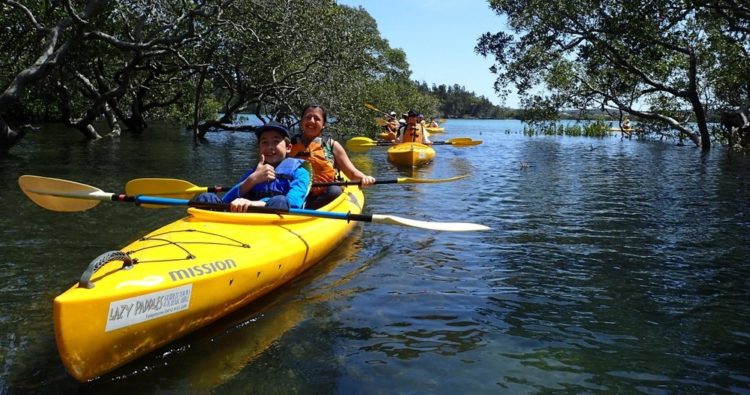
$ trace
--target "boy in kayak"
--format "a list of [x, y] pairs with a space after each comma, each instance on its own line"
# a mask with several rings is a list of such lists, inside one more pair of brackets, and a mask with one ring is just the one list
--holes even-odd
[[310, 189], [311, 181], [311, 173], [309, 164], [303, 160], [287, 157], [291, 149], [291, 142], [288, 129], [279, 123], [271, 122], [255, 130], [258, 141], [260, 160], [256, 167], [248, 171], [241, 177], [240, 182], [231, 189], [221, 198], [212, 193], [205, 193], [198, 196], [196, 200], [201, 202], [220, 203], [218, 202], [230, 203], [230, 212], [245, 212], [252, 207], [264, 207], [281, 209], [300, 208], [304, 207], [305, 200]]
[[[323, 130], [327, 125], [327, 113], [324, 107], [317, 105], [307, 105], [302, 111], [300, 122], [301, 133], [296, 135], [292, 139], [292, 145], [289, 157], [309, 160], [313, 170], [313, 182], [334, 182], [339, 169], [352, 181], [361, 181], [360, 187], [367, 187], [375, 182], [375, 178], [367, 175], [356, 168], [351, 161], [342, 145], [328, 136], [321, 136]], [[329, 186], [327, 187], [313, 187], [307, 199], [307, 208], [317, 209], [332, 201], [343, 192], [340, 186]]]

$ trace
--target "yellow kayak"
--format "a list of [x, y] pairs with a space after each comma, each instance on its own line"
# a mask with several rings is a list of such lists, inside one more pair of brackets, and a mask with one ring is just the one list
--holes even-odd
[[444, 128], [442, 127], [428, 127], [424, 128], [429, 132], [432, 133], [444, 133]]
[[[93, 262], [80, 282], [55, 298], [53, 310], [56, 342], [61, 359], [68, 372], [79, 381], [91, 380], [212, 322], [245, 305], [289, 281], [329, 254], [354, 227], [353, 221], [290, 215], [216, 212], [190, 208], [187, 216], [152, 232], [118, 251], [103, 254]], [[341, 213], [361, 213], [365, 198], [357, 186], [349, 186], [339, 198], [320, 210]]]
[[402, 143], [389, 147], [387, 151], [388, 159], [395, 164], [407, 166], [419, 166], [431, 162], [435, 156], [435, 151], [430, 146], [418, 143]]

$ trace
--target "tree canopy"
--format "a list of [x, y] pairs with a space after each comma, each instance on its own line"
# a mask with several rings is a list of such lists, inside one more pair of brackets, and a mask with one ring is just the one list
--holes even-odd
[[131, 133], [146, 130], [148, 119], [171, 118], [189, 122], [196, 138], [203, 138], [209, 130], [247, 127], [233, 122], [240, 113], [252, 113], [264, 122], [274, 118], [293, 125], [300, 109], [311, 101], [328, 107], [335, 122], [333, 130], [342, 133], [359, 133], [374, 127], [372, 115], [362, 104], [373, 101], [388, 108], [419, 107], [423, 113], [435, 113], [438, 101], [411, 81], [405, 54], [380, 37], [376, 23], [364, 9], [337, 5], [335, 1], [211, 0], [193, 3], [170, 0], [140, 0], [32, 1], [0, 0], [0, 55], [0, 87], [0, 149], [6, 150], [21, 139], [29, 128], [18, 124], [36, 119], [59, 121], [80, 131], [85, 137], [94, 139], [108, 133], [119, 134], [121, 124]]
[[507, 16], [511, 31], [482, 34], [475, 50], [485, 56], [494, 56], [495, 64], [491, 70], [497, 74], [496, 91], [506, 95], [511, 85], [517, 89], [526, 107], [553, 109], [570, 108], [598, 108], [637, 117], [643, 124], [664, 125], [680, 137], [685, 136], [707, 151], [712, 144], [707, 114], [714, 112], [732, 112], [743, 120], [720, 135], [727, 140], [749, 145], [750, 83], [750, 4], [745, 1], [725, 0], [692, 0], [688, 1], [656, 0], [639, 2], [568, 0], [562, 2], [503, 0], [491, 0], [489, 6], [499, 14]]

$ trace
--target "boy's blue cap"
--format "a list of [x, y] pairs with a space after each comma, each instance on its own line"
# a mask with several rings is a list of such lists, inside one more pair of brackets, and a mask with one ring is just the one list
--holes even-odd
[[263, 132], [270, 130], [273, 130], [281, 133], [285, 137], [289, 138], [290, 135], [288, 130], [283, 124], [273, 121], [262, 126], [255, 130], [256, 137], [259, 139]]

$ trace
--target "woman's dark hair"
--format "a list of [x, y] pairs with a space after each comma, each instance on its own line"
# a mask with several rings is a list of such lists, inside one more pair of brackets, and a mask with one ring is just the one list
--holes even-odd
[[314, 104], [308, 104], [308, 105], [304, 107], [301, 113], [300, 120], [303, 119], [306, 112], [311, 109], [315, 109], [317, 108], [321, 109], [323, 117], [323, 124], [327, 126], [327, 113], [326, 109], [322, 105]]

